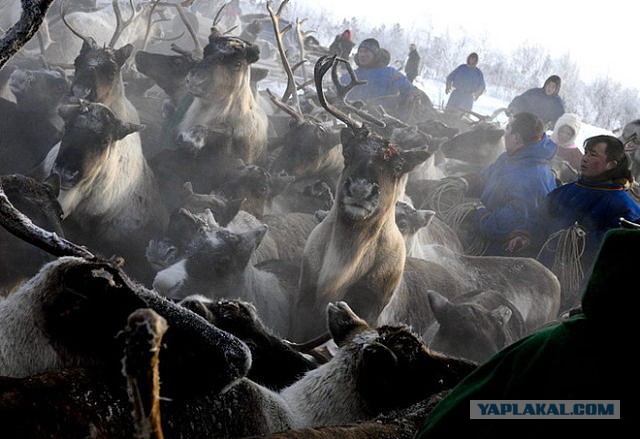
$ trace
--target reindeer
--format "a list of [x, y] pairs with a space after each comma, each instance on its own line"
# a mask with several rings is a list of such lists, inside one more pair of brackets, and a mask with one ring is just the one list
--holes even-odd
[[[38, 273], [4, 301], [0, 301], [0, 376], [21, 377], [72, 367], [112, 366], [119, 363], [120, 355], [115, 335], [123, 326], [128, 316], [136, 309], [142, 307], [151, 308], [166, 319], [170, 327], [166, 340], [171, 347], [165, 350], [163, 372], [166, 376], [163, 393], [178, 395], [187, 393], [200, 394], [203, 384], [219, 391], [248, 370], [250, 359], [247, 347], [236, 338], [214, 327], [198, 316], [133, 282], [115, 262], [100, 259], [87, 250], [35, 225], [12, 205], [0, 185], [0, 224], [9, 232], [60, 258], [45, 265]], [[203, 363], [189, 365], [203, 371], [216, 367], [218, 372], [192, 380], [195, 376], [184, 373], [186, 365], [191, 363], [191, 355], [202, 356]], [[226, 364], [222, 367], [214, 363], [223, 358]]]
[[13, 173], [30, 174], [44, 158], [48, 152], [60, 139], [62, 131], [62, 119], [57, 115], [57, 110], [68, 88], [67, 78], [60, 71], [43, 69], [32, 70], [18, 68], [13, 71], [8, 80], [9, 87], [15, 98], [16, 103], [0, 98], [0, 161], [0, 174]]
[[[389, 327], [371, 328], [343, 302], [328, 304], [326, 312], [329, 330], [339, 349], [332, 360], [310, 371], [299, 380], [277, 393], [246, 378], [239, 380], [222, 393], [210, 399], [210, 410], [205, 417], [217, 420], [217, 428], [205, 419], [199, 426], [199, 434], [209, 437], [238, 437], [264, 434], [295, 428], [304, 428], [337, 425], [369, 419], [385, 411], [402, 408], [453, 386], [465, 375], [475, 368], [475, 364], [434, 354], [427, 350], [417, 337], [404, 327]], [[187, 402], [181, 424], [193, 424], [196, 406]], [[171, 436], [171, 431], [165, 426], [165, 433]]]
[[177, 133], [184, 133], [196, 125], [219, 130], [223, 128], [231, 130], [231, 146], [223, 153], [230, 158], [239, 158], [249, 165], [262, 159], [267, 137], [267, 120], [265, 112], [257, 103], [250, 87], [250, 72], [249, 65], [257, 61], [259, 57], [258, 48], [237, 38], [223, 36], [214, 27], [204, 50], [204, 57], [187, 75], [187, 88], [195, 98], [177, 125]]
[[154, 176], [145, 160], [137, 137], [132, 139], [130, 135], [141, 129], [140, 125], [122, 121], [108, 108], [103, 104], [82, 102], [61, 107], [61, 115], [65, 121], [65, 131], [56, 156], [49, 155], [46, 166], [50, 173], [60, 175], [61, 189], [58, 198], [64, 213], [64, 229], [70, 236], [106, 254], [120, 254], [126, 257], [133, 274], [146, 279], [148, 269], [144, 260], [144, 249], [148, 241], [163, 230], [167, 219]]
[[[181, 299], [193, 293], [197, 293], [213, 299], [226, 298], [238, 298], [254, 303], [269, 328], [281, 336], [289, 335], [289, 301], [294, 292], [297, 269], [288, 269], [289, 276], [277, 275], [251, 261], [252, 255], [266, 233], [267, 227], [263, 225], [256, 228], [240, 232], [236, 232], [210, 224], [209, 230], [198, 233], [190, 244], [184, 258], [157, 274], [153, 282], [154, 289], [162, 294], [175, 299]], [[280, 271], [285, 271], [284, 263], [280, 263]]]
[[[0, 185], [4, 190], [5, 195], [10, 202], [39, 226], [63, 236], [61, 220], [62, 216], [62, 210], [57, 200], [59, 189], [59, 181], [55, 178], [43, 183], [31, 178], [19, 175], [0, 176]], [[12, 236], [0, 228], [0, 292], [0, 296], [4, 296], [21, 283], [37, 273], [40, 267], [51, 260], [51, 255], [29, 245], [23, 241]]]
[[323, 107], [350, 127], [342, 130], [341, 139], [345, 167], [339, 179], [335, 201], [327, 217], [313, 230], [306, 243], [300, 277], [300, 290], [291, 315], [297, 317], [292, 323], [294, 337], [298, 339], [311, 338], [321, 332], [321, 312], [328, 302], [334, 300], [344, 300], [349, 302], [365, 320], [373, 322], [389, 300], [401, 278], [405, 257], [404, 241], [395, 223], [395, 203], [403, 193], [407, 174], [416, 166], [427, 159], [430, 154], [423, 150], [399, 150], [386, 139], [371, 133], [364, 125], [327, 103], [322, 87], [323, 76], [331, 68], [336, 69], [335, 58], [321, 57], [315, 65], [314, 75], [318, 97]]

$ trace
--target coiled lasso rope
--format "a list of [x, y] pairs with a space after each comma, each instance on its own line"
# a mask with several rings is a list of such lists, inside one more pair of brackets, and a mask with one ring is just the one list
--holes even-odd
[[576, 295], [584, 278], [584, 273], [581, 262], [581, 258], [585, 250], [586, 234], [585, 230], [576, 222], [570, 227], [551, 234], [542, 246], [536, 258], [539, 260], [541, 255], [546, 248], [556, 241], [555, 249], [549, 248], [554, 254], [553, 264], [550, 270], [555, 273], [561, 285], [563, 298], [563, 302], [570, 296]]
[[477, 209], [478, 201], [466, 198], [465, 195], [468, 189], [466, 182], [459, 178], [445, 178], [441, 182], [432, 192], [428, 198], [429, 208], [433, 209], [442, 220], [446, 223], [457, 233], [464, 245], [465, 254], [470, 255], [479, 256], [485, 254], [488, 247], [488, 242], [481, 233], [473, 233], [470, 240], [466, 235], [466, 231], [461, 226], [470, 213]]

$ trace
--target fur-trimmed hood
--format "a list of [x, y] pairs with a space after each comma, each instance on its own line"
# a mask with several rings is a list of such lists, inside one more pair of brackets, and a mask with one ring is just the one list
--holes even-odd
[[[580, 118], [577, 114], [571, 113], [564, 113], [556, 122], [551, 136], [551, 140], [559, 146], [567, 148], [570, 147], [575, 147], [575, 141], [579, 132], [581, 128], [581, 122]], [[568, 126], [575, 132], [571, 138], [567, 143], [561, 144], [558, 137], [558, 132], [561, 126]]]

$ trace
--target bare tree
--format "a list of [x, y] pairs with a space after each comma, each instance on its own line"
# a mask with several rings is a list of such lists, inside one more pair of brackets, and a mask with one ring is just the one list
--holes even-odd
[[43, 22], [45, 15], [53, 0], [21, 0], [22, 8], [22, 13], [18, 22], [6, 32], [0, 41], [0, 68], [34, 36]]

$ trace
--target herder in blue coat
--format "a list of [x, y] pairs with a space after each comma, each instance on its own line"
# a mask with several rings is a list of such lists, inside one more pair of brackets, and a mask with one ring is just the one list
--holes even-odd
[[507, 126], [505, 133], [505, 144], [506, 152], [500, 155], [493, 164], [478, 173], [462, 177], [467, 183], [469, 196], [479, 195], [482, 206], [478, 207], [473, 218], [471, 234], [478, 233], [490, 242], [485, 255], [514, 255], [504, 247], [513, 236], [536, 226], [537, 213], [547, 194], [557, 187], [551, 167], [551, 160], [555, 153], [557, 147], [544, 133], [542, 123], [535, 115], [528, 113], [518, 113]]
[[[577, 223], [585, 232], [584, 254], [579, 259], [583, 273], [587, 273], [591, 266], [605, 234], [608, 230], [619, 227], [620, 217], [636, 223], [640, 220], [640, 206], [634, 201], [626, 190], [633, 182], [628, 159], [622, 141], [612, 136], [600, 135], [585, 139], [585, 154], [581, 163], [579, 179], [555, 189], [546, 198], [539, 213], [538, 228], [514, 237], [510, 244], [513, 248], [532, 246], [536, 253], [546, 242], [549, 237], [556, 232], [567, 229]], [[540, 254], [539, 260], [552, 269], [555, 255], [558, 251], [555, 246], [546, 246]], [[563, 295], [563, 310], [575, 306], [577, 291], [565, 291]]]
[[[390, 59], [390, 54], [386, 50], [381, 48], [377, 40], [369, 37], [361, 42], [354, 58], [358, 68], [354, 70], [358, 80], [366, 80], [367, 84], [355, 86], [346, 96], [349, 101], [361, 100], [372, 105], [382, 105], [387, 111], [397, 114], [399, 108], [406, 104], [409, 99], [419, 96], [420, 92], [409, 81], [406, 76], [393, 67], [388, 66]], [[350, 77], [346, 74], [340, 78], [341, 84], [347, 84]]]
[[542, 88], [533, 88], [514, 98], [511, 102], [508, 107], [510, 113], [515, 114], [521, 112], [526, 112], [533, 113], [541, 119], [546, 128], [552, 128], [560, 116], [565, 113], [565, 109], [563, 99], [558, 95], [561, 85], [561, 81], [560, 77], [556, 75], [551, 75], [545, 82]]
[[453, 111], [461, 109], [466, 110], [471, 110], [473, 106], [473, 102], [484, 92], [486, 87], [483, 75], [481, 71], [477, 66], [478, 60], [478, 54], [474, 52], [468, 55], [466, 64], [461, 64], [447, 76], [445, 93], [452, 93], [445, 107], [447, 111]]

